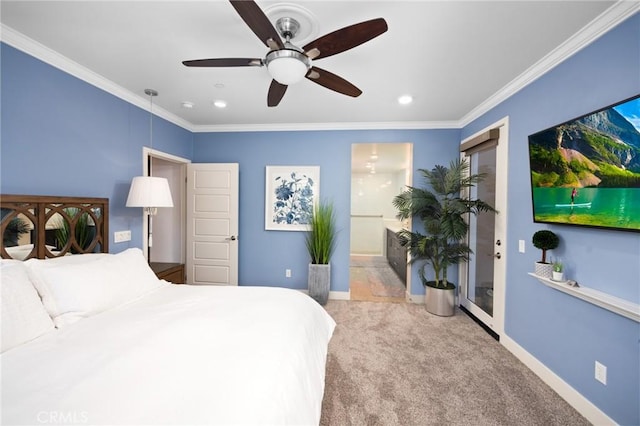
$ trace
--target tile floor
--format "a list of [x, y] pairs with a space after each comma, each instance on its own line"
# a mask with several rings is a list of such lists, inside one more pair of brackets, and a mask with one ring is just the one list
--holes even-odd
[[350, 294], [351, 300], [360, 301], [385, 302], [398, 303], [405, 302], [405, 296], [406, 288], [402, 282], [388, 264], [385, 257], [379, 256], [352, 255], [350, 265]]

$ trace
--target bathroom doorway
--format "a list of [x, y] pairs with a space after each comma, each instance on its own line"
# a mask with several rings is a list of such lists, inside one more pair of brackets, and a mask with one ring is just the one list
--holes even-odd
[[396, 219], [396, 210], [392, 203], [394, 197], [404, 190], [412, 180], [412, 143], [357, 143], [352, 145], [351, 193], [350, 272], [350, 300], [390, 302], [403, 302], [408, 300], [410, 285], [410, 275], [408, 271], [406, 253], [397, 241], [396, 234], [405, 225]]

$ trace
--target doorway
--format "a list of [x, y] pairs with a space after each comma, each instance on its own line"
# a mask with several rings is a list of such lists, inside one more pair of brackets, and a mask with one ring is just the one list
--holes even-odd
[[409, 224], [399, 222], [396, 218], [397, 212], [392, 203], [394, 197], [404, 190], [412, 181], [412, 143], [357, 143], [352, 145], [350, 243], [350, 300], [390, 302], [403, 302], [407, 300], [410, 287], [410, 276], [407, 272], [406, 252], [398, 244], [395, 233]]
[[[186, 223], [185, 212], [186, 195], [185, 193], [186, 165], [191, 162], [187, 159], [144, 147], [143, 152], [143, 175], [163, 177], [168, 180], [174, 206], [173, 208], [160, 208], [152, 218], [146, 212], [143, 223], [143, 247], [148, 247], [146, 254], [149, 262], [175, 263], [184, 264], [186, 255], [185, 248]], [[149, 235], [153, 236], [149, 240]]]
[[508, 119], [506, 118], [462, 142], [461, 147], [462, 156], [469, 161], [471, 174], [481, 173], [485, 175], [484, 179], [471, 189], [471, 197], [480, 199], [494, 206], [498, 214], [484, 212], [469, 218], [469, 226], [468, 243], [473, 252], [469, 262], [461, 264], [459, 269], [461, 285], [460, 292], [460, 306], [476, 318], [498, 339], [504, 329], [504, 309], [505, 281], [507, 254], [506, 240], [508, 143]]

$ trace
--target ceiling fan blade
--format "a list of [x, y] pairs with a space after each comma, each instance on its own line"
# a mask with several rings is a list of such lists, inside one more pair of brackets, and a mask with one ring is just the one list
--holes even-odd
[[303, 50], [307, 52], [315, 49], [319, 50], [319, 55], [315, 56], [314, 59], [320, 59], [340, 53], [355, 47], [368, 41], [386, 32], [388, 28], [386, 21], [382, 18], [372, 19], [340, 29], [321, 37], [304, 46]]
[[209, 59], [187, 60], [182, 62], [184, 66], [193, 67], [231, 67], [254, 66], [262, 66], [264, 62], [260, 59], [252, 58], [219, 58], [215, 59]]
[[273, 79], [269, 89], [268, 94], [267, 102], [269, 107], [273, 107], [277, 106], [283, 97], [288, 87], [287, 85], [283, 85], [274, 80]]
[[339, 76], [317, 67], [312, 67], [307, 74], [306, 78], [318, 84], [342, 94], [353, 97], [357, 97], [363, 92], [355, 86]]
[[275, 44], [279, 50], [284, 47], [280, 36], [260, 7], [253, 1], [249, 0], [230, 0], [230, 2], [242, 19], [266, 46], [273, 49], [272, 45]]

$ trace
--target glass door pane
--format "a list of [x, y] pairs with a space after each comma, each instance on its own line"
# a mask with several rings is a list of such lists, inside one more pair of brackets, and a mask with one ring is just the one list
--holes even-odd
[[[494, 260], [500, 250], [499, 242], [495, 240], [495, 228], [496, 214], [484, 212], [475, 216], [471, 214], [470, 221], [469, 244], [474, 253], [468, 263], [468, 281], [466, 295], [467, 299], [489, 315], [493, 317], [494, 267]], [[473, 153], [470, 157], [471, 174], [484, 174], [484, 180], [472, 188], [471, 193], [472, 198], [480, 199], [494, 206], [496, 198], [496, 146]]]

